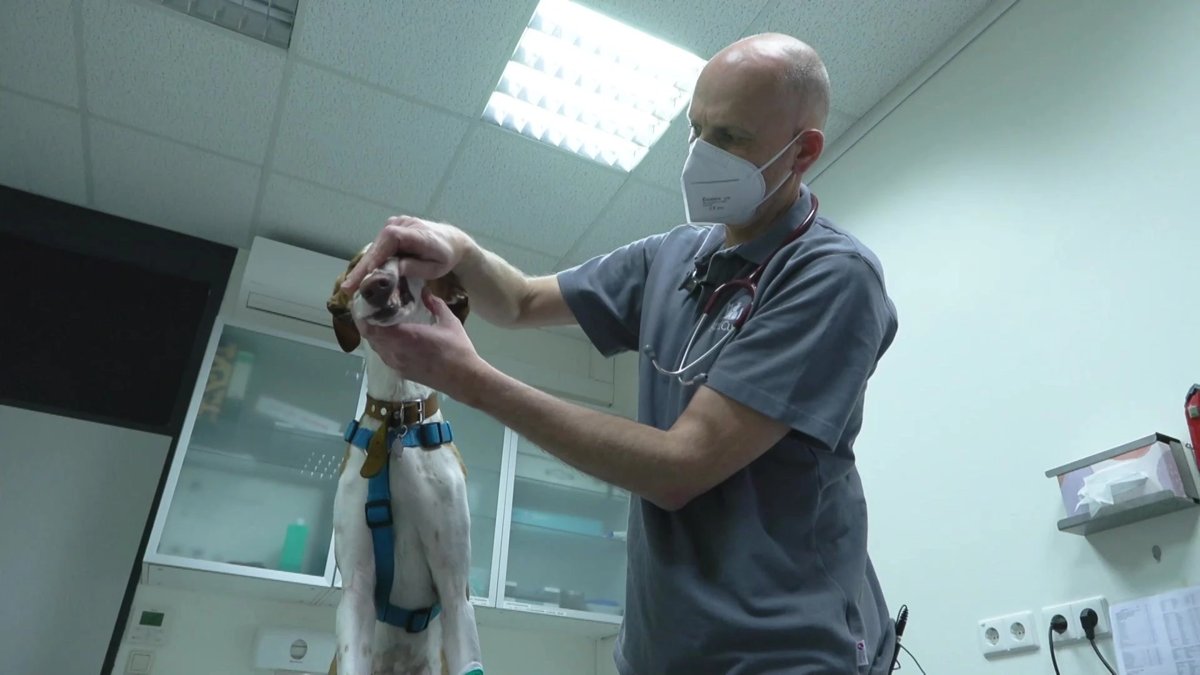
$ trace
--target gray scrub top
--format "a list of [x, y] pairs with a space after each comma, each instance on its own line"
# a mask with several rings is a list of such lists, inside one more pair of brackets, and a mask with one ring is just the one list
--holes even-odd
[[[862, 424], [865, 384], [896, 334], [896, 311], [886, 292], [880, 262], [863, 244], [819, 215], [810, 230], [773, 256], [759, 282], [753, 314], [729, 342], [687, 372], [708, 374], [704, 385], [791, 427], [792, 431], [758, 459], [673, 513], [635, 496], [629, 516], [626, 612], [614, 656], [621, 675], [795, 673], [888, 673], [894, 644], [894, 628], [867, 552], [867, 512], [852, 446]], [[810, 194], [805, 186], [795, 206], [757, 240], [723, 250], [724, 225], [684, 225], [630, 244], [557, 275], [564, 298], [593, 344], [605, 355], [640, 350], [639, 421], [664, 430], [672, 426], [697, 390], [654, 370], [644, 348], [648, 345], [664, 368], [674, 369], [716, 283], [747, 275], [810, 213]], [[688, 360], [703, 354], [730, 326], [725, 308], [704, 325]], [[708, 282], [691, 293], [680, 285], [697, 268]]]

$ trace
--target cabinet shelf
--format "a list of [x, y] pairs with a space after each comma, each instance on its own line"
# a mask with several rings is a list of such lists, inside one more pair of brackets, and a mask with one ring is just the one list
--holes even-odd
[[578, 541], [584, 541], [609, 544], [619, 544], [623, 547], [626, 543], [626, 538], [613, 535], [589, 534], [569, 529], [543, 525], [537, 525], [520, 521], [514, 518], [512, 525], [514, 533], [519, 532], [536, 537], [550, 537], [559, 539], [564, 535]]
[[194, 443], [189, 446], [188, 461], [198, 466], [242, 475], [253, 474], [277, 480], [306, 483], [336, 481], [342, 455], [333, 453], [308, 453], [302, 458], [298, 456], [290, 459], [265, 458], [230, 450], [225, 450]]
[[517, 485], [526, 488], [545, 494], [548, 490], [559, 494], [570, 495], [574, 499], [586, 499], [598, 502], [609, 502], [624, 505], [630, 498], [629, 493], [619, 488], [608, 486], [608, 490], [601, 491], [523, 475], [518, 472], [514, 480]]

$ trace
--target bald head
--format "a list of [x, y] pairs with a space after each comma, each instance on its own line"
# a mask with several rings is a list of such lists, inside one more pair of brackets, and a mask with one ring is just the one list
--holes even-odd
[[829, 110], [829, 84], [827, 72], [815, 50], [797, 39], [782, 34], [761, 34], [742, 39], [717, 53], [701, 71], [687, 112], [691, 129], [689, 160], [698, 140], [743, 160], [758, 168], [765, 187], [765, 197], [748, 221], [736, 224], [734, 239], [752, 236], [793, 205], [798, 197], [804, 173], [818, 160], [824, 147], [823, 129]]
[[791, 36], [775, 33], [764, 33], [741, 39], [718, 52], [705, 67], [697, 84], [698, 90], [706, 78], [720, 80], [752, 78], [756, 83], [760, 93], [774, 96], [782, 109], [791, 111], [797, 116], [796, 123], [805, 127], [823, 129], [829, 112], [830, 86], [827, 71], [819, 56], [811, 46]]

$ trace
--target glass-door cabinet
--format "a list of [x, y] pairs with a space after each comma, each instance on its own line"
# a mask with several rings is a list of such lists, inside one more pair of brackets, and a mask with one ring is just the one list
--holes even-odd
[[[218, 319], [207, 350], [151, 534], [145, 562], [152, 565], [262, 579], [334, 590], [319, 601], [323, 604], [339, 596], [342, 581], [333, 556], [333, 505], [341, 463], [347, 447], [342, 435], [350, 419], [364, 410], [366, 390], [363, 356], [343, 353], [335, 344], [277, 332], [236, 321]], [[471, 525], [472, 562], [468, 582], [473, 603], [490, 607], [618, 624], [623, 613], [629, 493], [572, 469], [485, 414], [442, 395], [439, 402], [465, 466]]]
[[204, 362], [145, 558], [151, 563], [328, 586], [333, 581], [332, 517], [339, 467], [347, 447], [342, 436], [346, 422], [362, 408], [365, 394], [362, 356], [344, 353], [334, 346], [218, 320]]
[[562, 462], [510, 430], [512, 476], [510, 511], [507, 538], [502, 607], [513, 609], [619, 623], [624, 610], [626, 555], [626, 533], [630, 500], [629, 492], [590, 477]]

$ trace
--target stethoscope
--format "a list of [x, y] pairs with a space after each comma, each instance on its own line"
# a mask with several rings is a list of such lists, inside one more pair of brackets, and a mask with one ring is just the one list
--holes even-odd
[[[815, 195], [810, 194], [811, 208], [804, 220], [746, 277], [733, 279], [718, 286], [706, 302], [682, 354], [678, 370], [667, 370], [658, 364], [655, 352], [649, 344], [643, 349], [652, 366], [661, 374], [676, 378], [684, 387], [700, 384], [707, 380], [707, 373], [699, 373], [695, 377], [684, 379], [684, 373], [703, 361], [723, 347], [747, 321], [753, 309], [759, 280], [774, 256], [783, 248], [796, 240], [811, 228], [816, 218], [818, 201]], [[710, 348], [689, 363], [687, 358], [706, 320], [712, 316], [722, 299], [740, 291], [748, 293], [748, 298], [730, 325], [730, 329]], [[694, 289], [699, 283], [699, 270], [692, 270], [683, 287]]]

